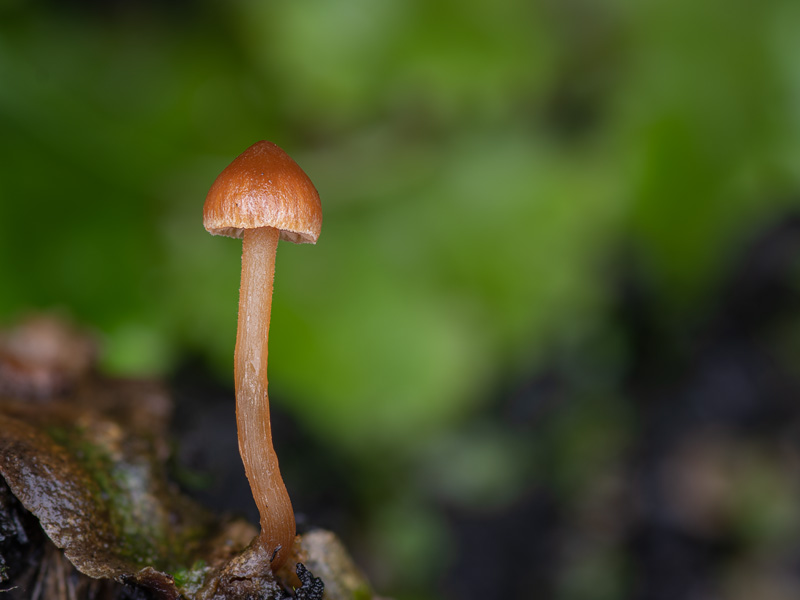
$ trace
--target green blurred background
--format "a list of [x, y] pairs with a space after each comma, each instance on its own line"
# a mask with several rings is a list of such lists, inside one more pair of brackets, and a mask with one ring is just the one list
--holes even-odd
[[[518, 586], [501, 597], [632, 598], [630, 562], [612, 534], [600, 533], [553, 555], [523, 559], [523, 572], [491, 568], [510, 531], [522, 531], [531, 545], [541, 537], [534, 526], [498, 527], [503, 514], [530, 523], [522, 506], [545, 490], [562, 506], [578, 503], [597, 474], [624, 460], [638, 429], [626, 379], [639, 352], [619, 324], [626, 280], [644, 288], [656, 344], [687, 338], [718, 312], [721, 290], [748, 242], [798, 209], [800, 187], [800, 4], [794, 0], [663, 1], [507, 0], [477, 2], [441, 0], [149, 1], [0, 1], [0, 320], [7, 323], [32, 310], [56, 310], [94, 328], [104, 340], [104, 368], [116, 374], [170, 376], [190, 356], [229, 386], [236, 321], [240, 242], [208, 235], [202, 228], [202, 204], [213, 179], [235, 156], [260, 138], [280, 144], [310, 174], [323, 200], [324, 224], [317, 246], [280, 244], [270, 345], [270, 383], [275, 405], [321, 446], [334, 449], [354, 479], [346, 485], [359, 511], [342, 534], [379, 589], [398, 598], [475, 597], [452, 582], [453, 577], [478, 578], [483, 597], [497, 597], [488, 582], [524, 579], [524, 568], [547, 563], [544, 588]], [[568, 408], [513, 412], [519, 397], [535, 406], [554, 369]], [[461, 524], [486, 522], [465, 538]]]

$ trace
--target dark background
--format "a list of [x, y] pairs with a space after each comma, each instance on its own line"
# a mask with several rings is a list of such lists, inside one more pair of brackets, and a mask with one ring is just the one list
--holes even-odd
[[59, 2], [0, 0], [0, 320], [7, 324], [32, 311], [54, 311], [95, 329], [104, 346], [104, 368], [112, 373], [165, 377], [176, 391], [176, 478], [214, 508], [255, 514], [236, 453], [231, 383], [241, 243], [203, 232], [201, 210], [206, 191], [222, 168], [254, 141], [268, 138], [286, 149], [309, 174], [323, 197], [324, 226], [317, 246], [280, 244], [270, 344], [270, 378], [278, 454], [300, 521], [339, 532], [380, 592], [400, 600], [443, 598], [699, 598], [794, 599], [800, 591], [800, 413], [798, 409], [800, 229], [800, 5], [795, 0], [607, 2], [536, 0], [473, 2], [438, 0]]

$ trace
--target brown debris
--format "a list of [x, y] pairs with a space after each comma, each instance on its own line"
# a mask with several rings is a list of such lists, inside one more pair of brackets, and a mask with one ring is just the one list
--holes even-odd
[[[225, 600], [239, 598], [322, 598], [322, 582], [300, 568], [304, 581], [283, 570], [278, 578], [273, 575], [269, 560], [250, 544], [258, 530], [243, 520], [218, 519], [179, 493], [167, 478], [164, 463], [168, 456], [167, 433], [172, 403], [160, 385], [152, 382], [105, 379], [93, 370], [94, 345], [88, 338], [51, 319], [36, 319], [0, 336], [0, 591], [10, 590], [8, 598], [129, 599], [140, 598], [138, 590], [146, 590], [146, 596], [162, 599]], [[330, 577], [347, 578], [336, 563], [349, 560], [340, 545], [331, 553], [320, 552], [312, 534], [297, 538], [293, 554], [308, 561], [310, 570], [323, 569], [332, 574], [324, 581], [331, 591], [325, 599], [353, 598], [335, 592], [353, 585], [334, 582]]]
[[[27, 509], [37, 516], [43, 528], [58, 547], [63, 548], [66, 556], [74, 562], [80, 562], [83, 572], [89, 576], [118, 578], [129, 570], [119, 557], [106, 553], [98, 564], [94, 550], [114, 548], [117, 541], [109, 525], [108, 508], [98, 501], [100, 494], [95, 483], [82, 472], [79, 465], [47, 435], [29, 424], [6, 415], [0, 424], [0, 470], [14, 494]], [[85, 526], [92, 521], [95, 526]]]
[[143, 590], [124, 587], [111, 579], [95, 579], [81, 573], [46, 536], [35, 517], [22, 506], [0, 477], [0, 597], [4, 600], [76, 600], [80, 599], [105, 600], [146, 600], [151, 597]]
[[50, 316], [36, 316], [7, 331], [0, 331], [0, 394], [33, 398], [47, 398], [67, 391], [90, 369], [98, 352], [94, 340], [78, 333], [62, 321]]

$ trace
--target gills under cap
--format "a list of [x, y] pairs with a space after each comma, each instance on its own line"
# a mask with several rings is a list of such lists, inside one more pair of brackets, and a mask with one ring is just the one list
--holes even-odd
[[226, 167], [213, 183], [204, 204], [203, 219], [205, 229], [215, 235], [243, 238], [243, 230], [264, 227], [270, 227], [280, 230], [281, 239], [299, 243], [316, 243], [321, 227], [322, 213], [319, 195], [311, 181], [298, 164], [273, 142], [261, 141], [251, 146]]

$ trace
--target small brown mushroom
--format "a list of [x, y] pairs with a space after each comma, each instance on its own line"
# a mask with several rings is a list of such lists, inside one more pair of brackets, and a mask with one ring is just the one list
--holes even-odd
[[290, 500], [279, 470], [278, 460], [272, 444], [267, 386], [268, 340], [276, 249], [279, 238], [298, 243], [316, 243], [321, 228], [322, 216], [318, 192], [306, 174], [281, 148], [271, 142], [259, 141], [241, 154], [217, 177], [207, 196], [204, 207], [204, 226], [210, 233], [243, 239], [242, 269], [235, 360], [236, 411], [240, 453], [260, 516], [261, 532], [258, 542], [272, 559], [272, 569], [277, 569], [288, 558], [295, 536], [295, 519]]

